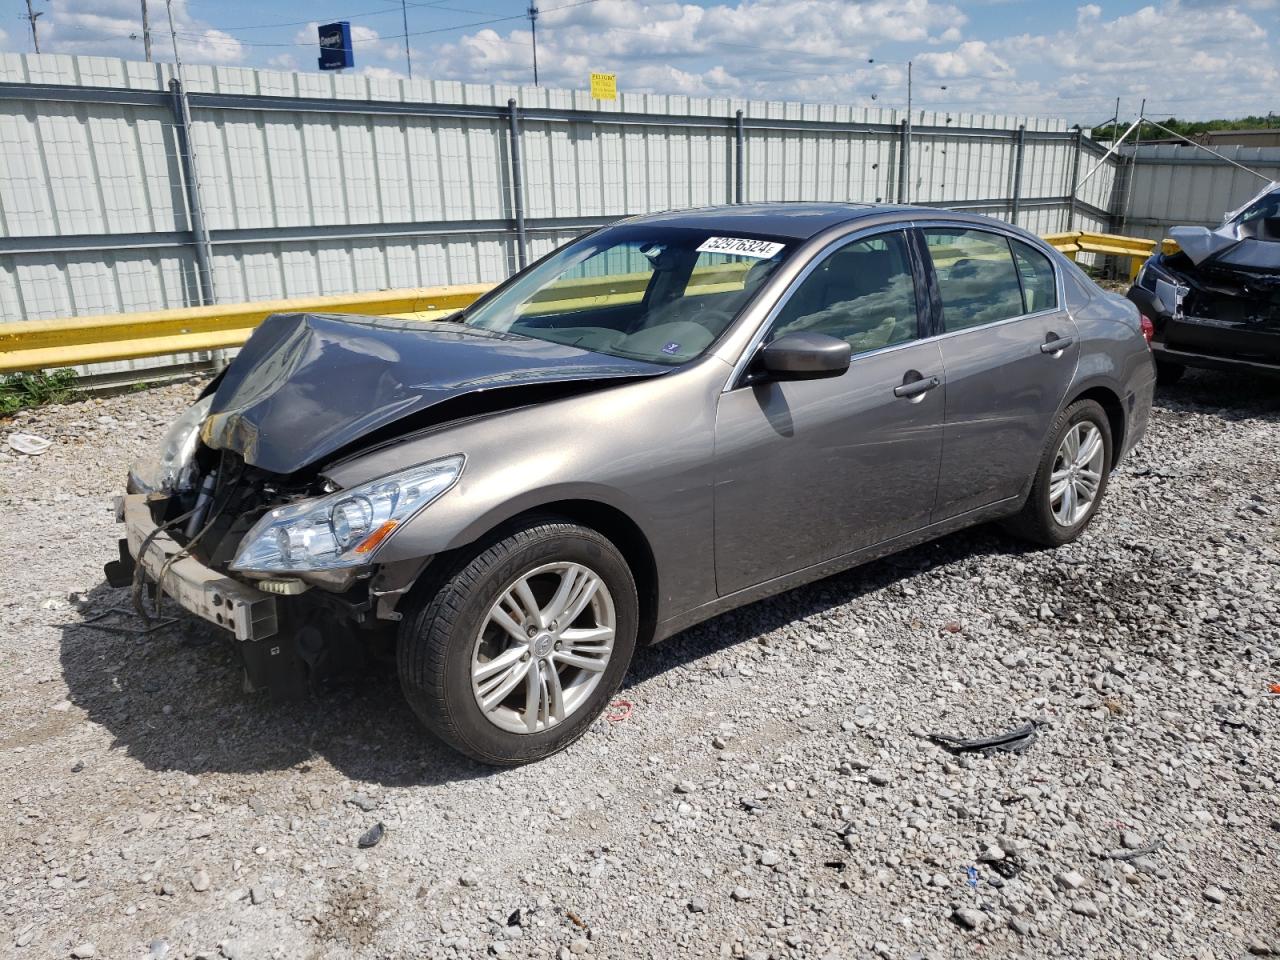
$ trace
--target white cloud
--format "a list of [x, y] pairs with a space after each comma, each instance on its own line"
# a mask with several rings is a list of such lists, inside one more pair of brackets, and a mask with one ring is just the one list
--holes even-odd
[[[583, 89], [592, 70], [616, 71], [622, 90], [777, 99], [795, 99], [899, 107], [906, 101], [906, 60], [914, 60], [915, 106], [942, 111], [1057, 115], [1088, 123], [1107, 117], [1118, 94], [1131, 111], [1145, 95], [1151, 116], [1237, 115], [1274, 109], [1274, 91], [1280, 88], [1280, 43], [1275, 37], [1280, 0], [1143, 0], [1147, 5], [1115, 14], [1107, 1], [1076, 2], [1053, 15], [1054, 28], [1012, 35], [1001, 23], [1004, 0], [721, 0], [706, 6], [684, 0], [601, 0], [544, 11], [538, 29], [539, 76], [544, 85]], [[532, 78], [532, 45], [527, 23], [514, 21], [511, 29], [478, 28], [446, 40], [422, 36], [423, 49], [412, 49], [414, 76], [528, 84]], [[42, 46], [51, 51], [141, 57], [137, 0], [53, 0], [41, 22]], [[316, 22], [287, 32], [260, 46], [238, 40], [189, 14], [185, 0], [174, 0], [185, 59], [209, 63], [257, 63], [279, 69], [315, 70]], [[405, 75], [404, 38], [353, 22], [357, 70], [366, 75], [393, 79]], [[163, 4], [152, 3], [156, 57], [170, 50]], [[25, 49], [25, 39], [12, 27], [0, 47]], [[989, 8], [972, 24], [965, 8]], [[218, 5], [208, 0], [194, 10], [214, 12]]]
[[[873, 52], [886, 43], [940, 44], [959, 41], [966, 17], [954, 4], [929, 0], [865, 0], [747, 0], [707, 7], [678, 3], [646, 3], [641, 0], [602, 0], [594, 4], [543, 12], [538, 37], [540, 77], [545, 84], [582, 88], [591, 69], [617, 72], [624, 89], [699, 94], [731, 94], [764, 98], [815, 97], [871, 103], [870, 95], [894, 85], [905, 91], [905, 74], [900, 66], [867, 63]], [[438, 47], [432, 66], [433, 75], [528, 83], [533, 73], [530, 31], [521, 27], [503, 33], [487, 28]]]
[[[144, 58], [140, 6], [137, 0], [59, 0], [44, 6], [38, 27], [42, 52], [121, 57], [136, 60]], [[185, 0], [174, 0], [173, 6], [179, 53], [185, 61], [218, 64], [240, 63], [246, 58], [246, 48], [238, 39], [191, 14]], [[158, 60], [172, 60], [172, 42], [163, 3], [152, 5], [151, 22], [153, 57]], [[18, 38], [9, 39], [0, 31], [0, 47], [19, 44]]]
[[1280, 85], [1280, 58], [1266, 29], [1238, 6], [1168, 1], [1105, 20], [1096, 4], [1079, 8], [1076, 29], [1043, 35], [1020, 35], [993, 42], [991, 47], [1022, 75], [1048, 74], [1041, 102], [1069, 104], [1067, 92], [1074, 98], [1091, 91], [1099, 102], [1121, 94], [1133, 111], [1141, 98], [1147, 98], [1150, 116], [1237, 116], [1274, 107], [1273, 91]]
[[1009, 65], [993, 52], [985, 41], [968, 41], [947, 52], [924, 54], [915, 59], [924, 74], [940, 80], [955, 79], [1010, 77], [1013, 72]]

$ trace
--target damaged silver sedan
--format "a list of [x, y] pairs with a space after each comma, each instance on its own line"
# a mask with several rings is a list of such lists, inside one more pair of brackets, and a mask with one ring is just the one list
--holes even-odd
[[1111, 469], [1144, 434], [1155, 375], [1134, 305], [1096, 288], [1076, 267], [1033, 235], [985, 217], [913, 208], [801, 204], [719, 208], [630, 219], [567, 244], [444, 322], [302, 314], [270, 316], [194, 406], [177, 418], [155, 457], [133, 468], [119, 511], [127, 533], [107, 577], [141, 596], [146, 583], [232, 635], [250, 688], [299, 693], [380, 653], [395, 657], [404, 694], [426, 726], [453, 747], [488, 763], [515, 764], [549, 755], [582, 735], [618, 690], [637, 644], [659, 640], [718, 613], [970, 525], [996, 519], [1034, 542], [1057, 546], [1081, 535], [1101, 505]]

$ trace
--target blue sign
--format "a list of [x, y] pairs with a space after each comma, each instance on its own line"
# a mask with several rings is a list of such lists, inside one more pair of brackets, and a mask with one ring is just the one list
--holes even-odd
[[320, 70], [338, 70], [354, 67], [354, 61], [350, 25], [347, 20], [318, 26], [319, 45], [320, 49], [319, 66]]

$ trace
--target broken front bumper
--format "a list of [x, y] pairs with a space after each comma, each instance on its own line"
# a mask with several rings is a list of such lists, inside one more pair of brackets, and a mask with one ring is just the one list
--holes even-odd
[[[163, 574], [162, 591], [186, 610], [233, 633], [239, 641], [260, 640], [275, 635], [278, 629], [276, 598], [208, 568], [193, 558], [184, 556], [169, 563], [170, 559], [181, 552], [181, 546], [165, 532], [156, 533], [157, 527], [144, 494], [132, 494], [122, 498], [121, 518], [125, 525], [128, 551], [152, 582], [159, 583]], [[140, 555], [141, 546], [145, 543], [147, 549]]]

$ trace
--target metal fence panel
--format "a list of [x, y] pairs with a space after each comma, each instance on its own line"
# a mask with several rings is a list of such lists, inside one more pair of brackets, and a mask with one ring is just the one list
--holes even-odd
[[1280, 181], [1280, 148], [1270, 147], [1214, 146], [1215, 150], [1230, 160], [1256, 171], [1263, 176], [1257, 176], [1195, 147], [1155, 144], [1122, 149], [1132, 182], [1126, 205], [1121, 208], [1120, 218], [1127, 232], [1155, 239], [1165, 236], [1170, 226], [1185, 225], [1217, 226], [1224, 214], [1240, 206], [1265, 186], [1268, 179]]
[[[897, 198], [902, 144], [900, 111], [844, 106], [625, 93], [615, 102], [596, 102], [584, 91], [202, 66], [186, 68], [199, 195], [211, 242], [212, 284], [221, 302], [501, 280], [518, 262], [507, 102], [514, 99], [521, 113], [523, 198], [530, 260], [594, 226], [624, 215], [731, 202], [735, 199], [735, 111], [744, 116], [745, 200], [893, 201]], [[182, 154], [181, 120], [169, 91], [172, 67], [94, 57], [0, 54], [0, 307], [5, 321], [186, 306], [198, 302], [197, 263], [186, 183], [191, 158]], [[1019, 223], [1039, 232], [1066, 229], [1074, 146], [1062, 121], [916, 111], [910, 198], [1009, 217], [1017, 127], [1026, 125]], [[1108, 164], [1083, 190], [1075, 226], [1094, 226], [1113, 191], [1114, 172]], [[1085, 149], [1081, 168], [1101, 152]]]

